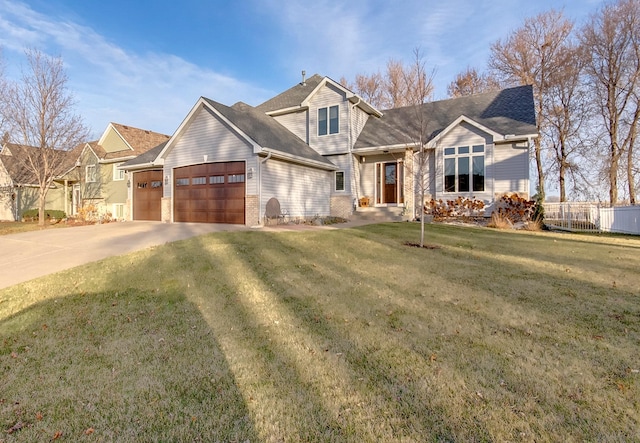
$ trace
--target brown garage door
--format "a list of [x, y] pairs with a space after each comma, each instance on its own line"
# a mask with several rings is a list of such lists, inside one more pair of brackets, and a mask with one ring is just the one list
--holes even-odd
[[163, 193], [162, 170], [153, 170], [149, 171], [137, 172], [133, 174], [133, 194], [133, 220], [146, 220], [161, 221], [161, 201]]
[[210, 163], [178, 168], [174, 169], [174, 222], [195, 222], [241, 224], [245, 224], [245, 162], [227, 162], [225, 163]]

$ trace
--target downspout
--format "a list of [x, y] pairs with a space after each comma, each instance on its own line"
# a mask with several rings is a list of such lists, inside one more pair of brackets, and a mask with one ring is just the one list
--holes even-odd
[[[356, 181], [356, 168], [360, 166], [355, 160], [355, 156], [352, 154], [353, 142], [353, 109], [360, 104], [361, 100], [359, 96], [357, 102], [349, 107], [349, 119], [350, 123], [349, 134], [349, 152], [351, 159], [351, 168], [352, 166], [351, 179], [352, 195], [355, 195], [353, 206], [355, 212], [359, 198], [358, 184]], [[360, 175], [358, 170], [358, 177]]]
[[533, 142], [533, 138], [528, 136], [527, 141], [528, 144], [527, 149], [527, 165], [526, 163], [527, 171], [527, 176], [529, 177], [527, 180], [526, 186], [526, 190], [529, 196], [528, 200], [532, 199], [531, 198], [530, 181], [530, 175], [529, 170], [530, 172], [529, 162], [531, 147], [531, 146]]
[[268, 151], [267, 156], [263, 159], [258, 162], [258, 173], [259, 177], [258, 182], [258, 193], [259, 201], [258, 205], [259, 215], [258, 213], [259, 219], [258, 224], [261, 224], [262, 220], [262, 217], [260, 217], [262, 206], [262, 182], [263, 178], [262, 169], [262, 165], [270, 159], [272, 155], [272, 151]]

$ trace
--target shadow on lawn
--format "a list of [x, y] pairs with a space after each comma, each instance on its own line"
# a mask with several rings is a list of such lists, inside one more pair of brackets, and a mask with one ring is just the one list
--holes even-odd
[[[195, 305], [181, 291], [134, 288], [120, 288], [113, 291], [65, 295], [36, 304], [0, 321], [0, 383], [3, 387], [0, 399], [0, 432], [12, 434], [9, 441], [40, 441], [64, 437], [76, 441], [95, 437], [103, 441], [259, 441], [242, 392], [237, 386], [220, 345]], [[138, 272], [150, 272], [145, 261], [112, 278], [128, 280]], [[92, 265], [94, 272], [100, 267]]]

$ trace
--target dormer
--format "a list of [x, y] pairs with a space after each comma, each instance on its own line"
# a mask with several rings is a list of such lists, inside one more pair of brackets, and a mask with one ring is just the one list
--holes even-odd
[[349, 152], [367, 120], [370, 116], [381, 117], [382, 113], [370, 105], [353, 92], [328, 77], [322, 77], [316, 74], [306, 79], [303, 72], [303, 77], [300, 83], [257, 107], [261, 111], [272, 117], [316, 150], [323, 155], [343, 154]]

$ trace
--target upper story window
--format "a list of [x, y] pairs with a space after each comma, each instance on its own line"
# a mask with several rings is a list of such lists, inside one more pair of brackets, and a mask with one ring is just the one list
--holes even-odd
[[326, 107], [318, 109], [318, 135], [320, 136], [330, 134], [335, 134], [339, 133], [339, 107], [337, 104], [336, 106]]
[[123, 163], [117, 163], [113, 165], [113, 180], [116, 181], [124, 180], [125, 176], [125, 171], [117, 168]]
[[449, 147], [444, 149], [444, 192], [483, 192], [485, 189], [484, 183], [485, 179], [485, 145], [474, 145], [472, 146]]
[[92, 165], [87, 165], [85, 171], [85, 182], [89, 183], [92, 182], [96, 182], [96, 177], [97, 179], [96, 172], [96, 165], [94, 164]]

